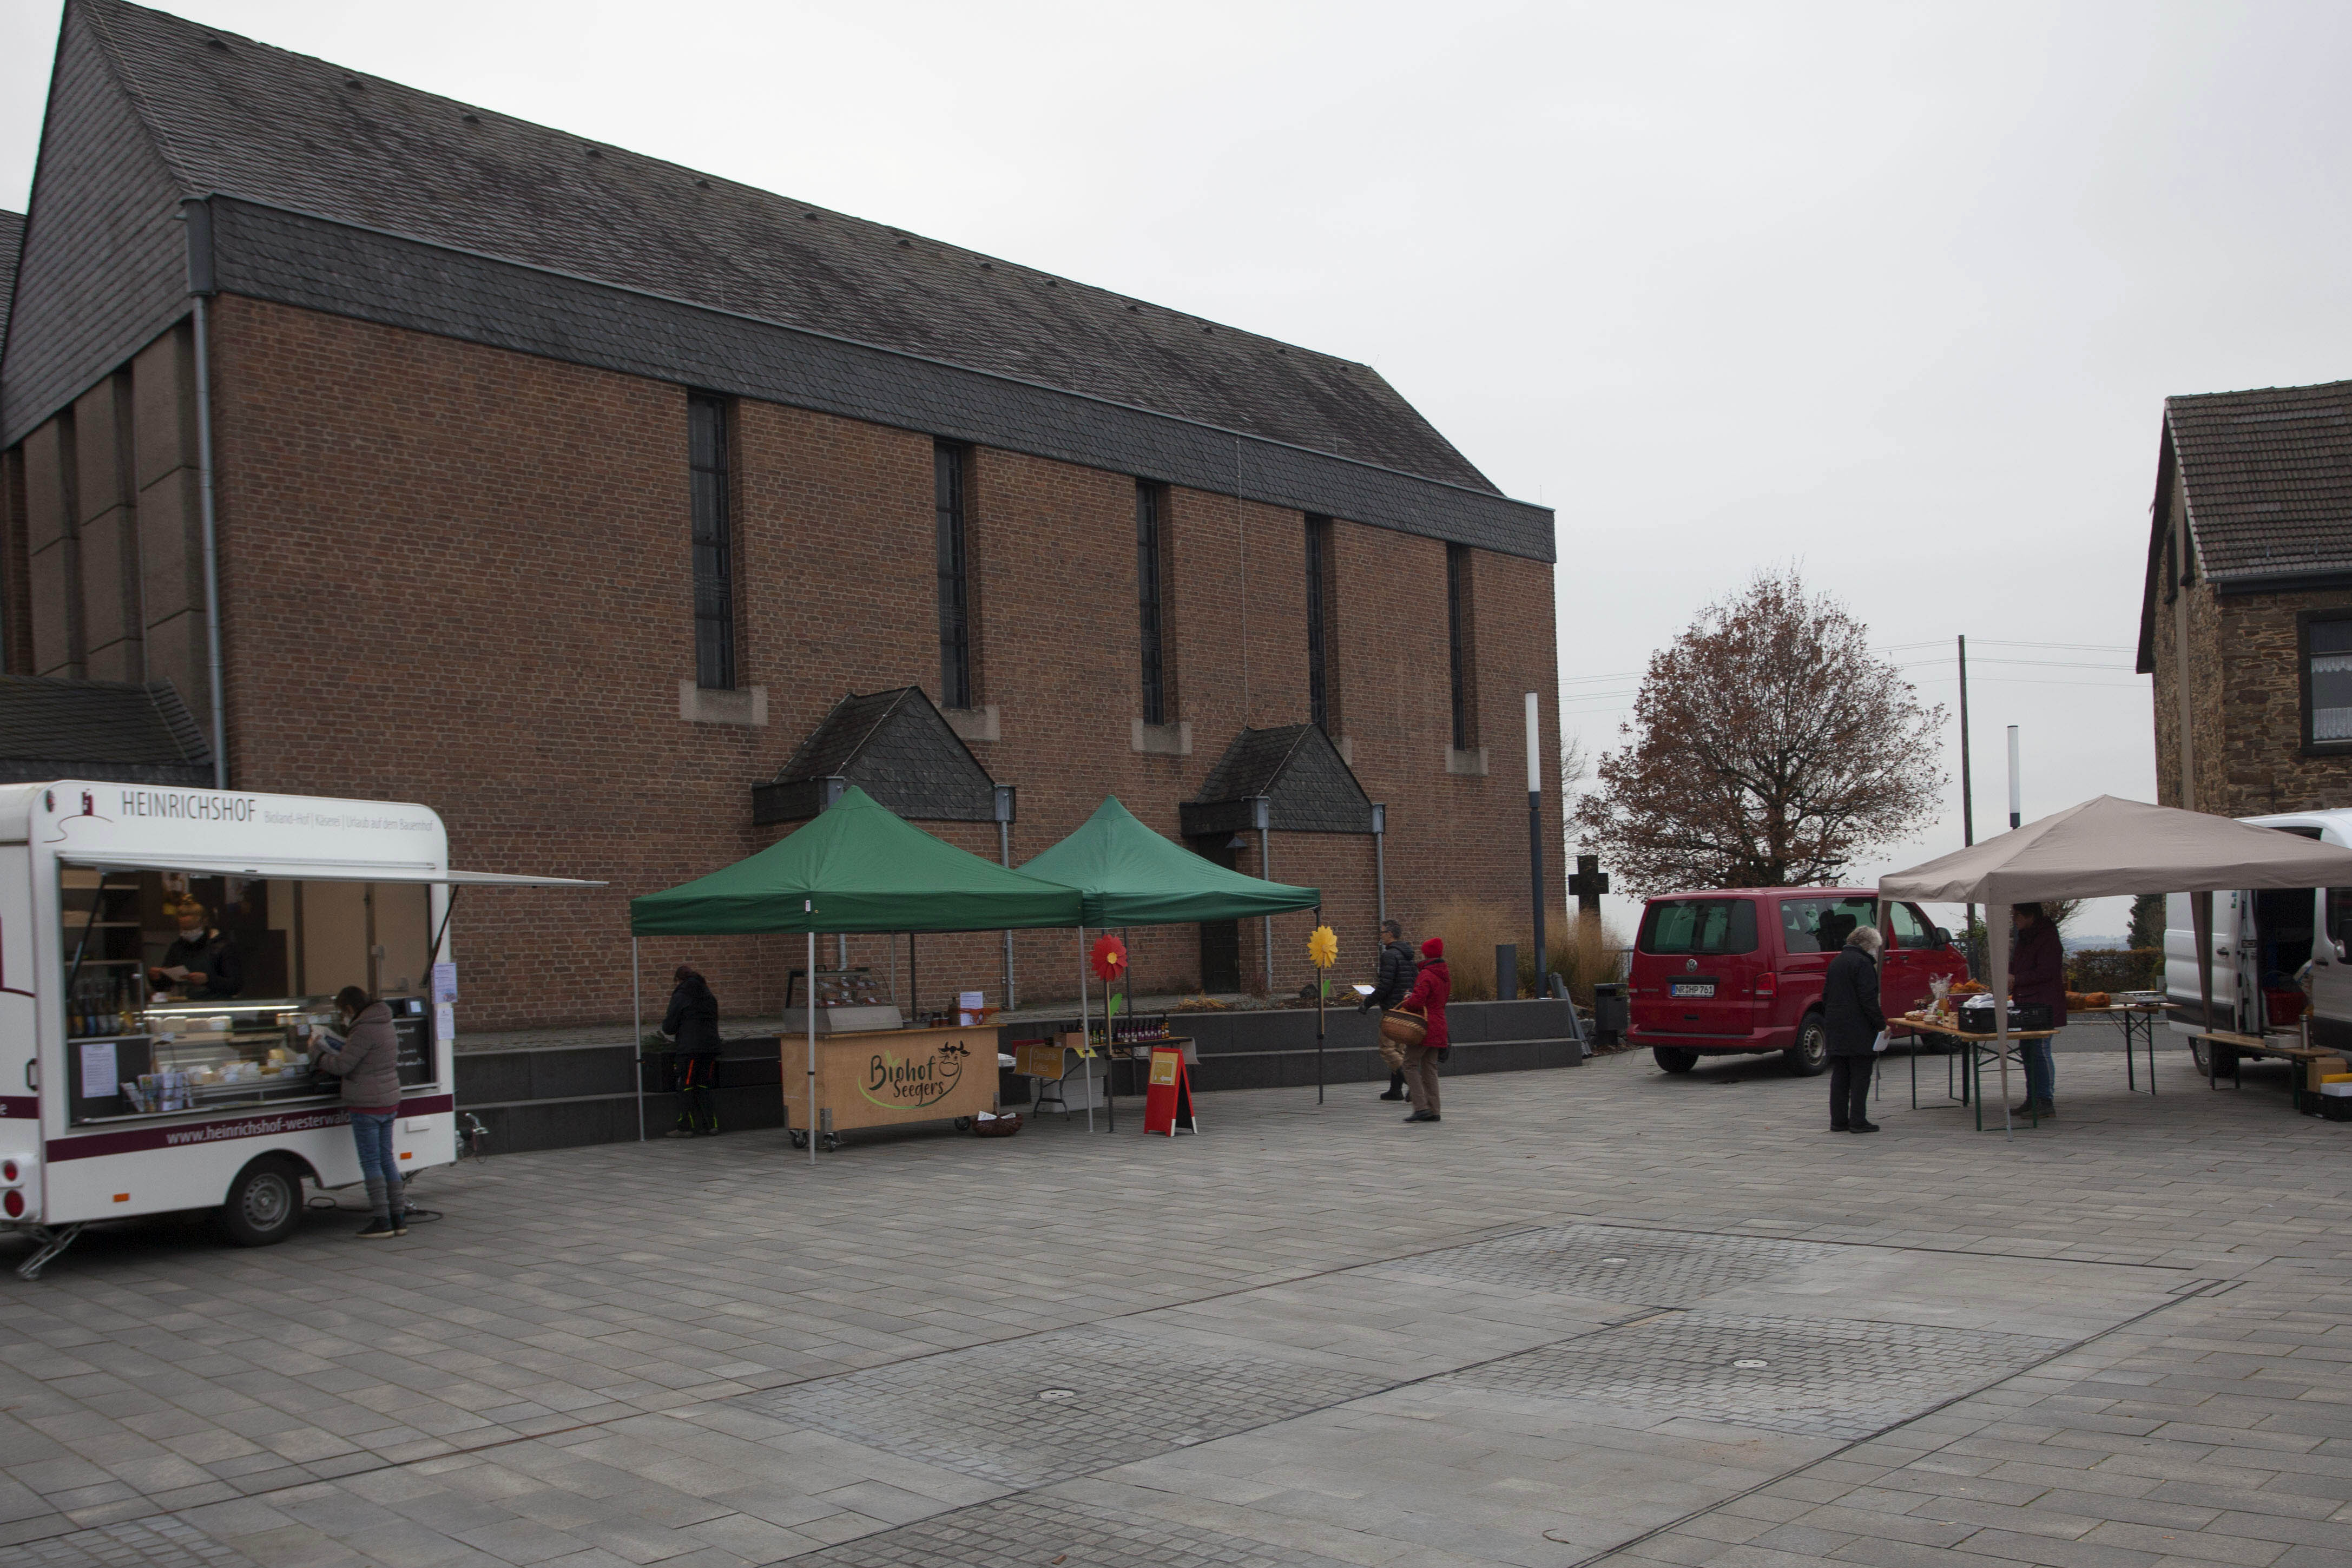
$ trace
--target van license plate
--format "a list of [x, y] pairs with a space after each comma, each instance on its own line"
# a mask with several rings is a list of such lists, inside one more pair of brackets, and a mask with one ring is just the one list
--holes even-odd
[[1678, 998], [1712, 998], [1716, 993], [1715, 984], [1710, 983], [1673, 983], [1670, 987], [1670, 995]]

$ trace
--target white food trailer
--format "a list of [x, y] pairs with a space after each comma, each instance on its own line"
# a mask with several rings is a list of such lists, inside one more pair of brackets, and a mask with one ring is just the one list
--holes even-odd
[[[332, 1189], [362, 1179], [335, 1079], [311, 1071], [309, 1039], [334, 1017], [331, 997], [353, 984], [390, 1004], [400, 1045], [401, 1102], [394, 1145], [404, 1176], [457, 1158], [452, 1047], [457, 986], [446, 924], [456, 889], [467, 886], [590, 888], [596, 882], [449, 869], [443, 822], [424, 805], [67, 780], [0, 786], [0, 1227], [29, 1236], [37, 1246], [17, 1272], [32, 1279], [92, 1221], [211, 1208], [228, 1239], [250, 1247], [283, 1240], [299, 1225], [303, 1180]], [[194, 902], [236, 950], [237, 982], [156, 984], [181, 910]]]

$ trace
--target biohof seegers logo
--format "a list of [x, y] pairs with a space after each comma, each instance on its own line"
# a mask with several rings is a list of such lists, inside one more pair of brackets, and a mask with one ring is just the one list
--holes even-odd
[[918, 1109], [936, 1104], [947, 1098], [958, 1082], [971, 1049], [958, 1041], [948, 1041], [920, 1060], [887, 1051], [876, 1051], [869, 1060], [868, 1078], [861, 1091], [873, 1103], [891, 1109]]

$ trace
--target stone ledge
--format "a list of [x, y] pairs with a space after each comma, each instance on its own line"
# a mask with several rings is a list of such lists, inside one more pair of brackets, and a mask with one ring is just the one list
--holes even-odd
[[951, 730], [965, 742], [994, 742], [1001, 739], [999, 710], [993, 704], [973, 709], [940, 709], [940, 712]]
[[678, 682], [678, 717], [684, 721], [762, 727], [768, 723], [766, 693], [763, 685], [729, 690], [703, 688], [688, 679]]
[[1487, 748], [1481, 747], [1469, 750], [1448, 748], [1446, 770], [1450, 774], [1486, 777], [1489, 771], [1489, 753]]
[[1139, 717], [1131, 721], [1130, 749], [1136, 753], [1188, 757], [1192, 752], [1192, 725], [1187, 721], [1158, 725], [1148, 724]]

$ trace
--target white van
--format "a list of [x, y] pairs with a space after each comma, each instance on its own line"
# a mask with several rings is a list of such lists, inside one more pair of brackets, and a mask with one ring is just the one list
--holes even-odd
[[[284, 1239], [299, 1225], [305, 1179], [320, 1187], [348, 1186], [361, 1176], [336, 1079], [312, 1071], [310, 1046], [346, 984], [383, 996], [394, 1015], [401, 1095], [394, 1150], [404, 1175], [455, 1159], [452, 1051], [456, 977], [446, 942], [452, 885], [596, 885], [448, 869], [443, 822], [424, 805], [72, 780], [0, 786], [0, 1235], [15, 1230], [37, 1245], [17, 1271], [31, 1279], [90, 1222], [194, 1209], [213, 1210], [227, 1240], [254, 1247]], [[179, 917], [193, 902], [226, 941], [206, 962], [216, 976], [174, 960]]]
[[[2352, 888], [2217, 891], [2213, 896], [2213, 1002], [2218, 1027], [2249, 1035], [2296, 1032], [2303, 1000], [2294, 978], [2308, 961], [2312, 1045], [2352, 1052]], [[2173, 894], [2168, 898], [2165, 975], [2168, 998], [2188, 1011], [2170, 1025], [2175, 1031], [2190, 1035], [2202, 1028], [2199, 963], [2189, 894]], [[2352, 808], [2252, 817], [2240, 820], [2352, 848]]]

